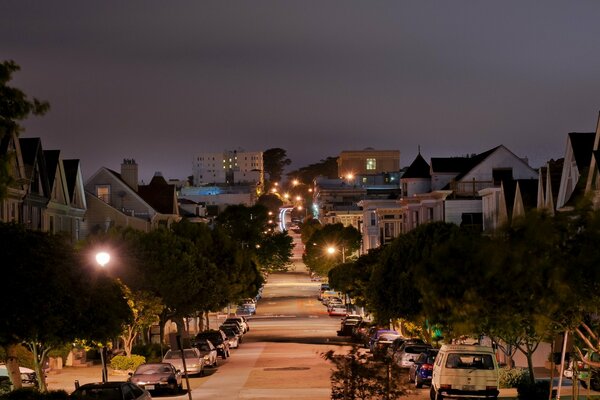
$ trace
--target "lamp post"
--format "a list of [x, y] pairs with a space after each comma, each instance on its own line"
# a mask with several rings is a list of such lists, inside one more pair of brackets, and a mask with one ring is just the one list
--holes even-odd
[[[102, 382], [105, 383], [108, 381], [108, 377], [106, 359], [106, 347], [107, 346], [103, 345], [100, 352], [102, 367]], [[95, 257], [96, 261], [100, 267], [105, 268], [110, 261], [110, 254], [104, 251], [99, 251]]]
[[[327, 247], [327, 252], [332, 255], [337, 252], [337, 251], [336, 247], [332, 246], [328, 246], [330, 247]], [[341, 246], [342, 262], [343, 263], [345, 263], [345, 247], [343, 246]]]

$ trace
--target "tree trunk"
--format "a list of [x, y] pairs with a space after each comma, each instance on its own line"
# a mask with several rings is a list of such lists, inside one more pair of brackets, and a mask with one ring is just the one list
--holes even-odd
[[31, 342], [27, 344], [29, 348], [33, 354], [34, 368], [37, 377], [38, 383], [38, 390], [41, 392], [46, 392], [47, 389], [43, 367], [46, 357], [46, 356], [50, 349], [50, 347], [44, 349], [40, 344], [38, 349], [38, 343], [31, 343]]
[[209, 311], [206, 311], [206, 330], [209, 330], [210, 328]]
[[15, 390], [22, 388], [22, 383], [20, 373], [18, 360], [17, 355], [17, 344], [11, 344], [6, 349], [7, 354], [6, 363], [7, 371], [12, 385]]
[[527, 344], [527, 353], [525, 354], [529, 371], [530, 382], [533, 383], [535, 382], [535, 376], [534, 371], [533, 362], [532, 358], [533, 354], [529, 346]]

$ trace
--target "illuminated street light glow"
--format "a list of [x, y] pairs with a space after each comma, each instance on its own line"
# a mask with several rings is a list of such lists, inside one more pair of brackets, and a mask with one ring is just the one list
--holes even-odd
[[96, 255], [96, 261], [101, 267], [105, 267], [110, 261], [110, 254], [106, 252], [102, 251], [103, 252], [98, 252]]
[[299, 183], [298, 179], [294, 179], [292, 182], [293, 187], [294, 186], [297, 186]]
[[285, 193], [284, 196], [285, 199], [289, 199], [290, 197], [289, 193]]
[[336, 251], [335, 247], [331, 246], [330, 245], [327, 249], [327, 252], [330, 254], [334, 254]]
[[351, 173], [350, 173], [346, 175], [346, 177], [348, 180], [352, 180], [354, 177], [355, 176]]
[[271, 191], [273, 193], [277, 193], [277, 188], [272, 188]]
[[302, 199], [302, 197], [300, 196], [296, 196], [296, 201], [301, 201]]

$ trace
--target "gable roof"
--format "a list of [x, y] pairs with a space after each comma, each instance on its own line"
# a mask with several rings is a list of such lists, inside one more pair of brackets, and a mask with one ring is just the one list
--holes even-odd
[[77, 175], [79, 167], [79, 159], [71, 159], [69, 160], [63, 160], [63, 165], [65, 173], [67, 188], [69, 197], [72, 201], [74, 194], [75, 187], [76, 185]]
[[177, 214], [176, 191], [175, 185], [168, 184], [162, 175], [155, 175], [148, 185], [140, 185], [138, 188], [138, 194], [157, 211], [163, 214]]
[[28, 190], [31, 192], [31, 186], [34, 172], [36, 168], [39, 173], [40, 184], [43, 192], [39, 194], [49, 198], [51, 194], [51, 188], [49, 184], [45, 159], [40, 138], [19, 138], [19, 141], [23, 162], [25, 166], [25, 174], [30, 186]]
[[433, 158], [431, 160], [431, 171], [439, 173], [456, 173], [459, 175], [456, 179], [458, 180], [495, 151], [502, 146], [497, 146], [487, 151], [470, 157], [455, 157]]
[[590, 166], [592, 153], [595, 137], [595, 132], [572, 132], [568, 134], [570, 141], [574, 157], [579, 171], [583, 171], [585, 168]]
[[54, 186], [54, 181], [56, 177], [56, 172], [58, 168], [60, 152], [60, 150], [44, 150], [44, 156], [46, 164], [46, 168], [48, 172], [48, 179], [50, 187], [53, 188]]
[[431, 178], [430, 170], [430, 166], [421, 155], [420, 152], [415, 159], [411, 164], [406, 171], [402, 176], [401, 179], [412, 178], [423, 178], [427, 179]]

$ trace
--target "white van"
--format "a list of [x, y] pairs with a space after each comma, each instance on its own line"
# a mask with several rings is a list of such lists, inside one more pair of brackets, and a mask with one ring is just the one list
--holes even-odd
[[499, 392], [499, 386], [498, 367], [494, 351], [491, 347], [475, 345], [443, 345], [436, 357], [433, 369], [431, 389], [431, 400], [440, 400], [444, 398], [461, 397], [497, 399]]

